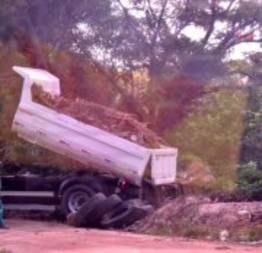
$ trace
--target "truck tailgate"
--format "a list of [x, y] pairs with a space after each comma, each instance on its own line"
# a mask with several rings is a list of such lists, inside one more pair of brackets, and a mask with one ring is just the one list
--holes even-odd
[[159, 149], [152, 149], [151, 152], [151, 179], [153, 184], [156, 185], [160, 185], [172, 183], [175, 181], [176, 175], [176, 169], [177, 153], [177, 149], [175, 148], [163, 148]]

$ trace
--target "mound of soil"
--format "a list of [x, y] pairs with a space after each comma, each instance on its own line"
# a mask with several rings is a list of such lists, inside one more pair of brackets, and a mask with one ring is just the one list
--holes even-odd
[[104, 106], [81, 99], [70, 99], [56, 96], [52, 96], [48, 93], [44, 91], [40, 86], [33, 85], [32, 90], [33, 96], [33, 100], [44, 105], [49, 107], [59, 112], [63, 113], [83, 122], [99, 128], [126, 139], [146, 147], [153, 148], [158, 148], [164, 145], [164, 141], [155, 133], [146, 127], [146, 125], [138, 121], [133, 115], [115, 110], [109, 108]]
[[211, 202], [210, 199], [203, 197], [191, 197], [180, 197], [166, 204], [157, 210], [151, 215], [147, 217], [143, 220], [139, 221], [128, 228], [129, 231], [133, 231], [141, 233], [158, 234], [177, 234], [185, 236], [198, 233], [206, 236], [204, 237], [212, 236], [216, 233], [215, 239], [219, 239], [221, 231], [226, 237], [236, 238], [235, 233], [242, 237], [247, 231], [250, 232], [255, 233], [255, 240], [262, 240], [262, 202]]

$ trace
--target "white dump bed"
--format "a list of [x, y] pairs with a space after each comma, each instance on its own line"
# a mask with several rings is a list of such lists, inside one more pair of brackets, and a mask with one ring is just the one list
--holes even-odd
[[31, 87], [34, 83], [42, 86], [44, 90], [49, 92], [53, 95], [60, 95], [60, 86], [59, 79], [46, 71], [39, 69], [35, 69], [15, 66], [13, 69], [24, 78], [22, 93], [20, 101], [13, 122], [12, 129], [22, 138], [32, 143], [36, 144], [80, 162], [86, 165], [87, 169], [91, 167], [102, 172], [108, 172], [126, 178], [135, 184], [140, 185], [145, 173], [146, 169], [150, 170], [151, 179], [153, 184], [158, 185], [171, 183], [175, 181], [176, 173], [176, 163], [177, 149], [173, 148], [150, 149], [139, 145], [95, 127], [77, 120], [64, 114], [59, 113], [45, 106], [39, 104], [32, 101]]

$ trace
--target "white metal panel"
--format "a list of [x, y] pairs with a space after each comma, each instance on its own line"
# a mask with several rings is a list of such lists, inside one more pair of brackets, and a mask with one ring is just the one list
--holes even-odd
[[0, 195], [1, 197], [8, 196], [25, 197], [54, 197], [55, 195], [53, 191], [0, 191]]
[[152, 155], [151, 162], [151, 178], [154, 185], [160, 185], [172, 183], [176, 180], [176, 175], [177, 149], [173, 148], [163, 148], [161, 149], [152, 149], [151, 151]]
[[60, 81], [57, 77], [46, 71], [41, 69], [32, 68], [26, 67], [15, 66], [14, 65], [13, 70], [20, 75], [26, 80], [31, 80], [30, 84], [31, 86], [34, 82], [35, 83], [41, 86], [45, 91], [50, 93], [50, 94], [59, 96], [60, 94]]
[[13, 130], [17, 132], [19, 136], [30, 142], [37, 144], [58, 153], [65, 155], [86, 165], [93, 165], [96, 169], [113, 173], [119, 176], [125, 177], [134, 183], [140, 185], [145, 169], [150, 157], [150, 150], [131, 142], [89, 125], [85, 124], [67, 116], [56, 112], [50, 109], [32, 102], [29, 104], [20, 104], [15, 116], [13, 123]]
[[[69, 128], [73, 131], [78, 132], [89, 137], [94, 138], [94, 137], [101, 142], [117, 147], [122, 150], [124, 150], [128, 153], [131, 152], [136, 155], [139, 156], [145, 152], [145, 148], [135, 143], [134, 143], [103, 130], [85, 123], [84, 123], [64, 114], [55, 111], [45, 106], [32, 102], [28, 103], [21, 103], [18, 108], [18, 112], [25, 112], [28, 114], [34, 115], [38, 118], [42, 118], [46, 121], [49, 121], [55, 124], [62, 125], [67, 128]], [[148, 149], [147, 152], [151, 152]], [[114, 141], [114, 143], [111, 142]]]
[[36, 211], [50, 211], [52, 212], [56, 210], [56, 206], [54, 205], [50, 205], [32, 204], [5, 204], [5, 210], [15, 210], [28, 211], [32, 210]]

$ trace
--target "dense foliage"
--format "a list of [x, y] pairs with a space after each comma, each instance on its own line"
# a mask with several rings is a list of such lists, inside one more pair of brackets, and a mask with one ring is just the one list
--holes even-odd
[[236, 177], [237, 177], [236, 171], [239, 160], [241, 145], [241, 137], [244, 130], [244, 120], [241, 111], [245, 110], [247, 97], [247, 93], [245, 90], [231, 89], [222, 89], [219, 91], [203, 98], [197, 110], [193, 112], [173, 130], [166, 132], [166, 137], [169, 142], [176, 145], [179, 149], [179, 168], [185, 176], [182, 180], [186, 183], [199, 185], [208, 188], [218, 189], [228, 191], [233, 191], [235, 186]]
[[257, 168], [256, 162], [249, 162], [249, 163], [241, 165], [239, 169], [239, 176], [238, 183], [239, 193], [242, 197], [246, 199], [261, 200], [262, 190], [262, 171]]
[[259, 168], [262, 172], [262, 114], [262, 85], [249, 88], [249, 107], [246, 113], [246, 127], [244, 135], [242, 139], [242, 148], [241, 163], [246, 164], [244, 163], [255, 162], [258, 170]]

